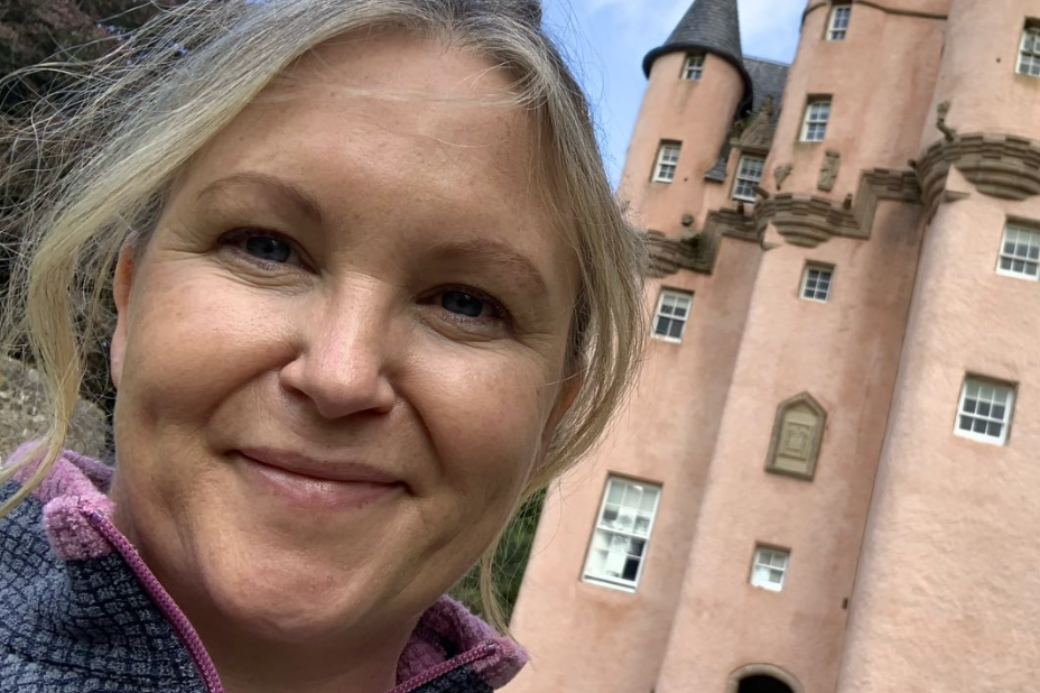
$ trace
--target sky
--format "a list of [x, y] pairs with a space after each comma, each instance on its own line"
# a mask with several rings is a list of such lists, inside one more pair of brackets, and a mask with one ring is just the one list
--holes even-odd
[[[583, 83], [594, 107], [606, 163], [612, 182], [616, 185], [623, 167], [626, 149], [637, 116], [646, 82], [641, 65], [646, 53], [663, 43], [691, 4], [692, 0], [543, 0], [545, 22]], [[801, 16], [807, 4], [806, 0], [738, 0], [744, 55], [788, 62], [792, 62], [797, 45]]]

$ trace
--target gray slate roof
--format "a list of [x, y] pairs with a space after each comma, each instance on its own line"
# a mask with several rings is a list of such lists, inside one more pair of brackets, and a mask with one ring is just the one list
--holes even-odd
[[695, 0], [664, 44], [650, 51], [643, 60], [644, 73], [648, 76], [654, 61], [662, 55], [674, 52], [700, 50], [711, 53], [728, 61], [740, 72], [745, 84], [744, 98], [738, 110], [738, 116], [745, 114], [751, 106], [753, 97], [753, 85], [751, 77], [744, 66], [740, 34], [740, 26], [736, 0]]
[[[774, 108], [771, 120], [774, 129], [778, 121], [783, 94], [788, 76], [790, 65], [754, 58], [744, 58], [743, 63], [753, 82], [753, 100], [752, 113], [758, 113], [768, 95], [773, 97]], [[717, 182], [726, 182], [726, 168], [732, 146], [728, 139], [723, 145], [718, 159], [713, 167], [706, 172], [705, 178]]]
[[772, 120], [774, 126], [779, 118], [780, 107], [788, 76], [790, 65], [762, 59], [747, 57], [742, 60], [745, 67], [751, 78], [754, 90], [752, 112], [758, 112], [767, 96], [773, 96], [774, 109]]

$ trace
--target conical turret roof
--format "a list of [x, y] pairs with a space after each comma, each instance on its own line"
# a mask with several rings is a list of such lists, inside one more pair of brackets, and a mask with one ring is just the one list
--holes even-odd
[[753, 96], [752, 81], [744, 65], [743, 60], [737, 0], [694, 0], [694, 1], [664, 44], [650, 51], [643, 60], [644, 73], [648, 76], [655, 60], [665, 54], [675, 52], [704, 51], [729, 61], [740, 73], [745, 85], [745, 93], [739, 111], [741, 115], [750, 107]]

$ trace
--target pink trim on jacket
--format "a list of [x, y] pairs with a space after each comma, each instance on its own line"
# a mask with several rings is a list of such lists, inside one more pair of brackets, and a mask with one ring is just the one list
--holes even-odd
[[[64, 451], [52, 470], [32, 495], [44, 504], [43, 520], [52, 548], [64, 561], [79, 561], [102, 557], [118, 551], [143, 587], [165, 616], [191, 654], [210, 693], [224, 693], [217, 672], [199, 637], [186, 617], [145, 564], [129, 541], [116, 528], [111, 520], [113, 504], [105, 494], [114, 474], [113, 468], [71, 451]], [[464, 665], [493, 688], [500, 688], [510, 681], [527, 661], [527, 653], [514, 641], [500, 636], [464, 606], [445, 595], [424, 613], [398, 661], [397, 686], [389, 693], [408, 693]], [[30, 479], [36, 467], [30, 462], [13, 475], [16, 482], [24, 483]], [[32, 453], [33, 444], [25, 444], [12, 454], [13, 459]], [[450, 644], [452, 652], [445, 652], [445, 643]]]

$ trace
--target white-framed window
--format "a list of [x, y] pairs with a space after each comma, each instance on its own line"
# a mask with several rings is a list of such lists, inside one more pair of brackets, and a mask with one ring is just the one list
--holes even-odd
[[1009, 222], [1005, 227], [997, 269], [998, 274], [1036, 280], [1040, 279], [1040, 232], [1035, 231]]
[[832, 7], [828, 23], [827, 36], [827, 40], [832, 41], [840, 41], [846, 38], [850, 22], [852, 8], [850, 4], [837, 4]]
[[790, 558], [790, 552], [784, 549], [762, 546], [757, 546], [755, 552], [751, 574], [750, 583], [754, 586], [769, 590], [778, 592], [783, 589]]
[[682, 72], [683, 79], [695, 81], [701, 80], [704, 71], [705, 59], [705, 54], [689, 54], [686, 58]]
[[805, 265], [800, 293], [802, 299], [826, 303], [829, 299], [831, 287], [833, 283], [833, 276], [834, 268], [829, 266], [814, 264]]
[[1026, 25], [1021, 41], [1019, 58], [1017, 68], [1017, 73], [1040, 78], [1040, 26], [1031, 23]]
[[655, 313], [653, 336], [664, 341], [681, 342], [693, 299], [693, 293], [662, 288]]
[[645, 564], [646, 552], [659, 502], [661, 486], [611, 475], [608, 479], [583, 571], [583, 581], [635, 592]]
[[955, 434], [979, 441], [1002, 445], [1006, 443], [1014, 402], [1014, 389], [1011, 385], [974, 377], [967, 377], [962, 388]]
[[740, 157], [732, 195], [734, 199], [749, 202], [755, 202], [756, 198], [755, 189], [762, 179], [765, 161], [763, 158], [749, 155], [745, 155]]
[[674, 180], [681, 149], [681, 143], [675, 142], [662, 142], [659, 147], [658, 153], [654, 168], [652, 179], [655, 182], [664, 182], [669, 183]]
[[830, 97], [819, 97], [809, 99], [806, 107], [802, 131], [801, 140], [805, 142], [820, 142], [825, 139], [831, 112], [832, 102]]

